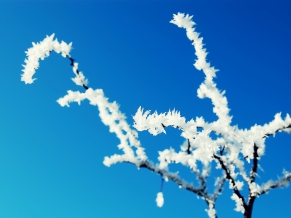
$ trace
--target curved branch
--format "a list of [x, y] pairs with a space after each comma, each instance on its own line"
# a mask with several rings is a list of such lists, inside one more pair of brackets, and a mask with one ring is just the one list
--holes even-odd
[[[75, 67], [76, 67], [76, 74], [79, 75], [80, 75], [80, 72], [76, 66], [75, 61], [75, 59], [74, 59], [68, 55], [65, 56], [70, 60], [70, 66]], [[84, 84], [81, 85], [83, 86], [86, 91], [89, 87]]]

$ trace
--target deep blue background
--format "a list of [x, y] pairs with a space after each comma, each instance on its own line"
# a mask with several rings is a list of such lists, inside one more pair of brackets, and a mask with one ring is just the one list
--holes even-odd
[[[155, 199], [160, 187], [160, 177], [144, 169], [140, 171], [128, 164], [118, 164], [108, 168], [102, 164], [103, 158], [119, 152], [116, 147], [118, 141], [100, 121], [97, 109], [85, 102], [80, 106], [72, 104], [70, 108], [62, 108], [56, 103], [57, 99], [65, 95], [68, 89], [84, 91], [69, 79], [74, 76], [67, 60], [54, 53], [39, 65], [34, 85], [26, 85], [19, 80], [26, 51], [35, 42], [41, 41], [45, 36], [54, 33], [58, 39], [73, 43], [72, 55], [79, 64], [79, 68], [89, 80], [89, 87], [102, 88], [109, 99], [119, 103], [130, 124], [138, 107], [160, 112], [176, 109], [189, 120], [202, 115], [208, 122], [216, 119], [209, 99], [198, 100], [196, 91], [205, 76], [193, 67], [195, 57], [191, 42], [186, 38], [185, 31], [169, 23], [173, 13], [182, 12], [192, 14], [209, 53], [208, 59], [219, 70], [216, 81], [219, 89], [225, 90], [234, 124], [242, 128], [248, 128], [256, 123], [263, 124], [272, 120], [275, 113], [282, 112], [283, 117], [291, 112], [290, 93], [291, 21], [289, 1], [63, 1], [1, 1], [0, 3], [0, 64], [1, 68], [0, 79], [1, 106], [0, 111], [0, 217], [7, 218], [27, 217], [31, 218], [116, 217], [139, 218], [158, 217], [206, 217], [206, 204], [191, 193], [178, 188], [176, 184], [169, 182], [164, 185], [165, 204], [161, 209], [156, 206]], [[291, 135], [277, 134], [275, 138], [268, 139], [266, 153], [261, 162], [260, 181], [277, 178], [284, 168], [291, 171], [290, 154]], [[290, 216], [291, 188], [274, 190], [255, 201], [254, 217]], [[157, 151], [170, 147], [177, 148], [183, 141], [178, 130], [168, 129], [167, 135], [151, 136], [145, 132], [140, 133], [140, 139], [152, 159], [156, 161]], [[233, 210], [235, 205], [226, 186], [226, 192], [217, 200], [218, 217], [243, 217]]]

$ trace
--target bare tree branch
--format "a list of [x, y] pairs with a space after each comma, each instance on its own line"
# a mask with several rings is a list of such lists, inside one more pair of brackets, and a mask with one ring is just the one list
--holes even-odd
[[[180, 179], [178, 175], [176, 173], [172, 173], [166, 170], [162, 170], [154, 165], [154, 164], [146, 160], [147, 161], [142, 161], [138, 167], [141, 168], [146, 168], [153, 172], [154, 172], [174, 182], [185, 189], [194, 193], [202, 197], [207, 197], [206, 189], [207, 188], [202, 186], [199, 188], [194, 187], [194, 185], [189, 183], [184, 180]], [[132, 164], [136, 165], [135, 164], [131, 162], [127, 162]]]
[[250, 183], [254, 182], [257, 174], [258, 162], [258, 157], [259, 159], [258, 152], [258, 146], [254, 143], [253, 161], [253, 165], [251, 170], [250, 173]]

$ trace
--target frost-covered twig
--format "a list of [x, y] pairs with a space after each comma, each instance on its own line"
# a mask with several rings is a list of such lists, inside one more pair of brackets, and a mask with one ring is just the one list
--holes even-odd
[[[266, 133], [263, 137], [264, 138], [266, 138], [270, 136], [274, 135], [278, 132], [282, 132], [284, 131], [288, 133], [290, 133], [291, 131], [291, 124], [287, 125], [289, 126], [284, 126], [280, 128], [279, 128], [274, 131], [270, 133]], [[288, 117], [290, 118], [288, 113], [287, 115], [287, 119]]]
[[255, 190], [257, 191], [252, 194], [257, 196], [265, 194], [272, 189], [284, 187], [288, 186], [290, 181], [291, 181], [291, 173], [286, 171], [282, 173], [284, 174], [284, 175], [276, 181], [274, 181], [270, 180], [262, 185], [257, 189]]
[[215, 202], [216, 200], [223, 190], [223, 187], [227, 178], [226, 177], [224, 171], [222, 176], [217, 178], [216, 183], [216, 187], [217, 185], [216, 189], [213, 194], [211, 198]]

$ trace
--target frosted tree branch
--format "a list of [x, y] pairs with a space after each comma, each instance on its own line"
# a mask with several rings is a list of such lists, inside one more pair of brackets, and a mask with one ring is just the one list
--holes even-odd
[[[203, 117], [198, 117], [188, 120], [177, 110], [170, 110], [166, 113], [152, 112], [139, 107], [133, 118], [135, 131], [127, 122], [125, 115], [119, 111], [119, 105], [115, 102], [111, 102], [106, 98], [102, 89], [93, 89], [88, 86], [88, 81], [79, 69], [79, 65], [70, 55], [72, 43], [59, 42], [52, 34], [39, 43], [32, 43], [33, 46], [26, 51], [26, 57], [21, 80], [27, 84], [32, 84], [35, 80], [34, 75], [39, 66], [39, 60], [44, 60], [53, 50], [69, 60], [75, 77], [71, 79], [75, 84], [84, 88], [86, 92], [68, 90], [67, 94], [57, 100], [60, 105], [69, 107], [70, 103], [76, 102], [80, 105], [83, 100], [88, 100], [91, 105], [98, 107], [100, 119], [119, 140], [118, 148], [123, 154], [115, 154], [104, 158], [103, 165], [110, 166], [117, 163], [129, 163], [134, 165], [138, 168], [145, 168], [157, 174], [161, 175], [163, 179], [172, 181], [181, 187], [201, 197], [208, 206], [207, 213], [210, 218], [217, 218], [217, 213], [215, 207], [215, 202], [223, 189], [225, 182], [229, 180], [229, 187], [234, 193], [230, 197], [235, 203], [235, 210], [242, 213], [245, 218], [251, 218], [254, 202], [256, 198], [272, 189], [287, 186], [291, 179], [291, 174], [285, 171], [283, 176], [276, 181], [269, 181], [261, 185], [256, 183], [258, 164], [265, 151], [265, 140], [270, 136], [280, 132], [291, 133], [291, 119], [288, 113], [282, 120], [281, 113], [277, 113], [272, 121], [264, 125], [255, 125], [247, 129], [240, 129], [235, 125], [231, 125], [232, 117], [229, 113], [228, 101], [225, 95], [225, 91], [220, 91], [214, 81], [217, 70], [206, 59], [207, 53], [203, 43], [203, 39], [194, 28], [193, 16], [178, 13], [173, 15], [173, 19], [169, 22], [186, 30], [186, 35], [191, 42], [195, 50], [196, 59], [194, 65], [196, 69], [204, 73], [205, 79], [198, 88], [197, 94], [200, 99], [209, 98], [213, 106], [213, 111], [218, 119], [210, 123], [205, 121]], [[148, 158], [145, 149], [139, 141], [137, 131], [147, 131], [154, 136], [164, 133], [169, 126], [181, 130], [181, 136], [185, 141], [178, 151], [170, 148], [158, 152], [158, 159], [156, 163]], [[170, 172], [169, 164], [180, 164], [190, 169], [195, 175], [199, 183], [198, 187], [180, 177], [178, 173]], [[214, 192], [210, 194], [206, 185], [213, 166], [221, 170], [221, 176], [216, 179]], [[164, 201], [162, 189], [157, 193], [156, 202], [159, 207], [163, 207]], [[246, 199], [242, 194], [243, 185], [247, 185], [249, 193]], [[250, 167], [250, 173], [245, 172], [246, 166]], [[202, 168], [197, 164], [202, 162]], [[213, 132], [217, 137], [212, 137]]]

